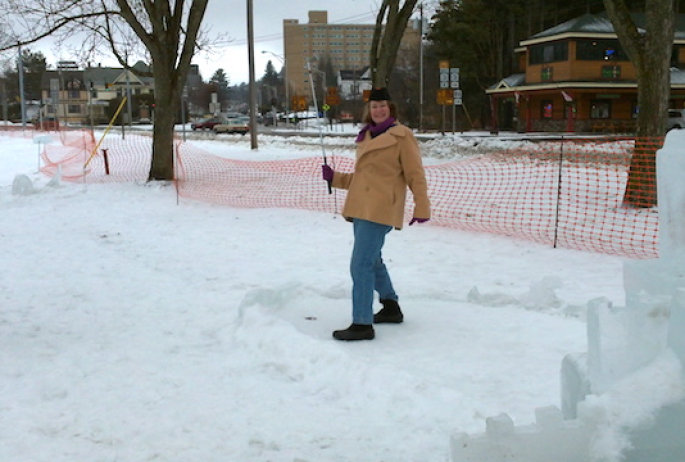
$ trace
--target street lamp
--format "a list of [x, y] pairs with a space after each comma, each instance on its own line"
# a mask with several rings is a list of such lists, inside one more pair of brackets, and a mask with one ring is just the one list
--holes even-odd
[[290, 116], [290, 107], [289, 84], [286, 57], [277, 54], [263, 49], [262, 54], [270, 54], [278, 59], [282, 64], [284, 68], [285, 91], [286, 107], [286, 123], [289, 122]]

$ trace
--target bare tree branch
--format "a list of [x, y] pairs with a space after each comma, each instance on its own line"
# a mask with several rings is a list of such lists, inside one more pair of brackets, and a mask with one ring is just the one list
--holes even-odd
[[[91, 55], [98, 52], [103, 44], [124, 68], [132, 69], [129, 59], [132, 53], [146, 55], [151, 65], [155, 95], [155, 122], [153, 132], [153, 150], [150, 179], [157, 180], [170, 180], [174, 178], [173, 152], [173, 138], [175, 118], [180, 108], [181, 96], [193, 57], [201, 47], [202, 22], [207, 8], [208, 0], [3, 0], [9, 3], [8, 8], [0, 10], [0, 30], [8, 31], [0, 37], [0, 51], [22, 45], [32, 44], [48, 37], [57, 41], [70, 39], [77, 34], [87, 37], [78, 45], [84, 53]], [[140, 73], [136, 67], [133, 72]]]

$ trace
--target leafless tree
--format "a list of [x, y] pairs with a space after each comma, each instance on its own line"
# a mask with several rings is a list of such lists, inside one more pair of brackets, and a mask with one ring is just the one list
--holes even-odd
[[374, 87], [387, 86], [390, 74], [393, 70], [398, 50], [406, 29], [409, 20], [419, 0], [383, 0], [377, 15], [375, 28], [371, 46], [370, 62], [372, 83]]
[[153, 132], [152, 159], [148, 180], [174, 180], [173, 143], [175, 115], [179, 111], [182, 92], [193, 56], [199, 47], [201, 25], [209, 0], [4, 0], [6, 5], [0, 15], [0, 50], [37, 42], [47, 37], [63, 40], [78, 34], [84, 38], [81, 46], [86, 53], [92, 53], [104, 44], [123, 67], [130, 69], [130, 53], [141, 45], [151, 65], [155, 88], [155, 116]]
[[670, 94], [670, 64], [675, 31], [675, 7], [674, 0], [646, 0], [644, 8], [645, 23], [643, 28], [636, 25], [625, 0], [604, 0], [605, 8], [620, 42], [636, 69], [638, 94], [637, 138], [635, 152], [631, 161], [629, 178], [624, 197], [624, 203], [639, 207], [650, 207], [656, 204], [656, 150], [661, 146], [653, 141], [661, 139], [665, 131], [667, 112]]

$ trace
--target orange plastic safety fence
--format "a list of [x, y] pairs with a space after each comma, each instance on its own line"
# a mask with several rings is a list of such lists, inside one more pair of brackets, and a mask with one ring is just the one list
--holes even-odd
[[38, 133], [33, 126], [29, 126], [25, 127], [17, 124], [9, 125], [4, 125], [0, 121], [0, 133], [2, 136], [22, 138], [32, 138]]
[[[652, 258], [658, 256], [658, 215], [654, 208], [624, 204], [624, 195], [633, 152], [633, 141], [627, 140], [604, 143], [593, 141], [566, 141], [560, 142], [544, 142], [530, 148], [504, 151], [500, 153], [427, 168], [435, 223], [466, 229], [522, 237], [544, 244], [640, 258]], [[636, 180], [637, 185], [655, 188], [655, 163], [639, 163], [639, 167], [644, 173], [643, 178]], [[656, 139], [650, 146], [656, 150], [662, 144]]]
[[86, 181], [92, 183], [147, 181], [151, 158], [151, 138], [147, 136], [135, 135], [130, 134], [123, 138], [119, 136], [106, 137], [100, 141], [95, 139], [91, 131], [63, 133], [63, 145], [46, 145], [42, 155], [44, 165], [40, 170], [48, 176], [53, 176], [59, 171], [62, 178], [69, 181]]
[[[640, 258], [658, 257], [658, 217], [656, 209], [655, 153], [664, 140], [639, 140], [626, 139], [607, 142], [595, 140], [546, 141], [471, 157], [443, 164], [425, 166], [433, 214], [431, 224], [523, 238], [547, 245]], [[316, 157], [274, 161], [249, 161], [221, 158], [211, 154], [192, 144], [176, 141], [177, 188], [181, 197], [236, 207], [261, 208], [291, 208], [340, 213], [347, 192], [337, 189], [330, 196], [321, 177], [321, 159]], [[72, 137], [66, 137], [64, 146], [47, 145], [43, 157], [45, 162], [44, 173], [54, 175], [59, 168], [64, 179], [93, 182], [146, 181], [151, 159], [151, 139], [147, 136], [127, 135], [125, 141], [118, 136], [105, 139], [85, 171], [83, 167], [97, 141], [80, 132]], [[335, 160], [335, 170], [352, 172], [354, 159], [338, 156]], [[106, 175], [103, 153], [107, 149], [110, 173]], [[410, 219], [413, 205], [410, 193], [406, 213]]]

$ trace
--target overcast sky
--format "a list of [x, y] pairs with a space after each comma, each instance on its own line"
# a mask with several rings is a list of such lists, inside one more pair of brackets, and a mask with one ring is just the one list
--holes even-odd
[[[258, 80], [263, 75], [268, 61], [272, 61], [277, 71], [281, 70], [282, 64], [273, 54], [283, 56], [283, 19], [297, 19], [301, 25], [308, 23], [308, 11], [313, 10], [327, 10], [329, 24], [374, 24], [381, 0], [340, 0], [332, 1], [310, 0], [253, 0], [253, 27], [255, 42], [255, 75]], [[199, 65], [204, 80], [208, 80], [218, 68], [222, 68], [230, 79], [231, 85], [249, 81], [247, 22], [247, 0], [210, 0], [204, 23], [210, 37], [221, 35], [228, 37], [231, 41], [227, 45], [214, 47], [211, 53], [202, 52], [195, 56], [193, 62]], [[65, 49], [56, 50], [54, 42], [47, 38], [28, 47], [34, 52], [39, 51], [46, 56], [49, 66], [54, 69], [59, 60], [75, 60]], [[115, 59], [97, 58], [97, 62], [105, 66], [119, 66]], [[424, 0], [426, 17], [430, 16], [431, 7], [436, 4], [438, 0]], [[14, 59], [16, 51], [0, 54], [0, 59]]]
[[[342, 0], [332, 1], [310, 0], [253, 0], [254, 33], [255, 43], [255, 78], [260, 78], [264, 73], [267, 62], [271, 60], [278, 71], [283, 65], [269, 52], [283, 56], [283, 19], [297, 19], [302, 24], [307, 23], [309, 10], [328, 10], [328, 22], [343, 24], [357, 23], [368, 24], [375, 22], [380, 0]], [[205, 80], [209, 79], [217, 69], [223, 68], [232, 84], [247, 82], [249, 77], [247, 23], [247, 0], [214, 1], [210, 0], [205, 20], [206, 24], [211, 28], [211, 32], [228, 34], [233, 40], [229, 46], [219, 48], [210, 55], [200, 54], [194, 59], [194, 63], [198, 64]]]

